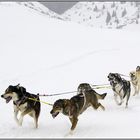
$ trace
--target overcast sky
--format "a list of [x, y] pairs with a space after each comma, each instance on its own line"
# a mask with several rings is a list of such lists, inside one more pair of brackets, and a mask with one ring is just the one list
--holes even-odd
[[66, 10], [70, 8], [75, 4], [77, 3], [75, 2], [41, 2], [42, 4], [46, 6], [50, 9], [54, 11], [59, 14], [61, 14], [66, 11]]

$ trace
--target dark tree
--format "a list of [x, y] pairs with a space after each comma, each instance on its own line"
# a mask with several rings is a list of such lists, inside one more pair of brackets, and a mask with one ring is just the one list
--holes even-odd
[[122, 13], [122, 17], [124, 17], [127, 13], [126, 9], [124, 9]]
[[109, 12], [107, 12], [106, 22], [107, 26], [110, 21], [111, 19], [111, 16]]

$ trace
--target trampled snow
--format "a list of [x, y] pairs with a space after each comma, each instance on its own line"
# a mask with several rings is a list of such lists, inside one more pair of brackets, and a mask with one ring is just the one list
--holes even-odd
[[[95, 29], [90, 27], [86, 27], [78, 24], [59, 20], [42, 15], [28, 9], [18, 4], [8, 5], [0, 4], [0, 20], [1, 18], [0, 27], [0, 62], [1, 66], [0, 73], [0, 91], [2, 95], [9, 85], [15, 85], [19, 83], [26, 88], [27, 91], [36, 94], [38, 93], [43, 94], [43, 93], [47, 94], [71, 91], [75, 91], [80, 83], [85, 82], [92, 84], [101, 84], [108, 83], [107, 76], [109, 72], [116, 72], [128, 75], [131, 70], [134, 70], [139, 63], [140, 39], [139, 40], [140, 34], [139, 30], [134, 30], [127, 28], [125, 30], [103, 29]], [[91, 108], [87, 109], [79, 118], [78, 124], [73, 135], [68, 136], [74, 138], [140, 138], [140, 129], [139, 125], [140, 119], [140, 95], [133, 97], [132, 95], [129, 102], [128, 109], [125, 109], [125, 103], [121, 106], [117, 106], [113, 98], [113, 93], [111, 89], [104, 89], [96, 91], [99, 93], [107, 92], [108, 93], [105, 99], [100, 101], [106, 108], [105, 112], [100, 109], [96, 111]], [[0, 123], [0, 138], [13, 138], [17, 137], [24, 138], [64, 138], [67, 133], [69, 132], [71, 125], [67, 116], [60, 114], [54, 120], [49, 112], [53, 107], [43, 104], [42, 104], [40, 117], [39, 120], [39, 128], [34, 130], [33, 119], [27, 116], [24, 119], [22, 127], [19, 127], [14, 120], [12, 101], [8, 104], [6, 104], [4, 99], [1, 98], [0, 107], [1, 112]], [[50, 97], [41, 97], [41, 100], [51, 103], [61, 98], [70, 98], [76, 94], [74, 92], [73, 94]], [[133, 87], [132, 89], [132, 93], [133, 95]]]

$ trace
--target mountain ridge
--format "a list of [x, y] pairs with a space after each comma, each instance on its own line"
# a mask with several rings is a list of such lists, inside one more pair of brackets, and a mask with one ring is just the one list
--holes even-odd
[[95, 27], [106, 28], [123, 28], [123, 27], [128, 25], [129, 24], [138, 24], [140, 19], [140, 3], [138, 2], [79, 2], [76, 4], [71, 8], [65, 12], [62, 16], [65, 20], [72, 21], [89, 26]]

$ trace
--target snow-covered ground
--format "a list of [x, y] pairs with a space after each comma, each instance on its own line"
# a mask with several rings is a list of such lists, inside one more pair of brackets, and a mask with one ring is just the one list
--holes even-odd
[[[109, 72], [117, 72], [128, 75], [131, 70], [134, 70], [139, 63], [140, 39], [140, 31], [127, 28], [123, 30], [105, 29], [95, 29], [90, 27], [86, 27], [78, 24], [50, 18], [28, 9], [23, 6], [17, 4], [7, 5], [0, 4], [0, 54], [0, 62], [1, 66], [0, 71], [0, 93], [3, 94], [5, 89], [10, 85], [15, 85], [19, 83], [26, 88], [28, 92], [35, 93], [46, 93], [48, 94], [76, 90], [80, 83], [85, 82], [92, 84], [101, 84], [108, 83], [107, 76]], [[121, 106], [117, 106], [114, 101], [112, 89], [103, 89], [97, 91], [100, 93], [108, 92], [107, 97], [101, 103], [105, 106], [106, 111], [100, 110], [96, 111], [91, 108], [87, 109], [79, 118], [79, 121], [74, 134], [68, 137], [75, 138], [140, 138], [140, 129], [139, 125], [140, 119], [140, 96], [135, 97], [131, 96], [128, 109], [125, 109], [124, 104]], [[51, 106], [42, 104], [41, 113], [39, 120], [39, 129], [33, 129], [33, 119], [27, 116], [24, 119], [23, 126], [19, 127], [14, 120], [13, 115], [13, 107], [11, 101], [8, 105], [1, 97], [0, 108], [1, 113], [0, 118], [0, 137], [3, 138], [56, 138], [64, 138], [65, 134], [68, 133], [71, 125], [68, 118], [60, 113], [54, 120], [50, 114]], [[41, 100], [51, 103], [61, 98], [69, 98], [76, 94], [71, 94], [67, 95], [50, 97], [42, 97]]]

